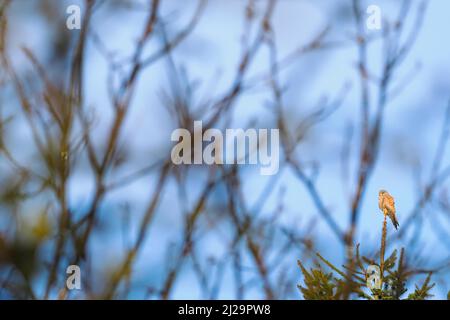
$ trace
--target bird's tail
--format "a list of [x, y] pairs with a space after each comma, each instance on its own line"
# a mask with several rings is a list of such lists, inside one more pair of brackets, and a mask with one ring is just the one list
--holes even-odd
[[399, 225], [399, 224], [395, 216], [396, 215], [391, 215], [391, 219], [394, 226], [396, 230], [398, 229]]

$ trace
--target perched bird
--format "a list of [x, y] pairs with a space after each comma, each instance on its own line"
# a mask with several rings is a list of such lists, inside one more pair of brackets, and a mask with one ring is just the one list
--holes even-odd
[[384, 214], [389, 216], [395, 228], [397, 229], [399, 225], [395, 215], [396, 211], [395, 207], [395, 203], [394, 199], [388, 192], [384, 190], [380, 190], [379, 193], [378, 202], [380, 210], [382, 210], [383, 214]]

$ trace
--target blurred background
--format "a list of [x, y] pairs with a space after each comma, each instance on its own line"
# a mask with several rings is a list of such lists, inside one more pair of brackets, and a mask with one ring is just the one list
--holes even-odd
[[[387, 252], [404, 247], [413, 276], [409, 287], [432, 271], [434, 299], [444, 299], [450, 289], [450, 201], [449, 194], [450, 154], [447, 147], [450, 130], [450, 48], [445, 35], [450, 28], [448, 1], [259, 0], [159, 1], [135, 0], [39, 1], [1, 0], [0, 161], [0, 299], [108, 299], [302, 299], [297, 285], [303, 283], [297, 260], [313, 266], [317, 252], [339, 266], [349, 258], [346, 248], [360, 244], [360, 251], [375, 258], [378, 254], [383, 217], [378, 207], [378, 190], [386, 189], [395, 197], [399, 231], [388, 225]], [[174, 166], [170, 160], [172, 130], [179, 128], [192, 129], [194, 120], [203, 120], [205, 128], [279, 128], [281, 133], [280, 171], [275, 176], [261, 176], [258, 165]], [[81, 267], [81, 290], [66, 290], [66, 267], [74, 264]], [[368, 5], [377, 5], [381, 9], [382, 29], [368, 30], [366, 25]], [[81, 29], [69, 30], [66, 25], [68, 6], [75, 4], [81, 8]]]

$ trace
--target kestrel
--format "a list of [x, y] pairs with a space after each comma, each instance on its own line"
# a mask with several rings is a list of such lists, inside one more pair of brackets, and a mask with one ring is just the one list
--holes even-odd
[[395, 203], [394, 199], [388, 192], [384, 190], [380, 190], [379, 193], [378, 202], [380, 210], [382, 210], [383, 214], [388, 215], [390, 218], [395, 228], [397, 229], [399, 225], [395, 215], [396, 210], [395, 207]]

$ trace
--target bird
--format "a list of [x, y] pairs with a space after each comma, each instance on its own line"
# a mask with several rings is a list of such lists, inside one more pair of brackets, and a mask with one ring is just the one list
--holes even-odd
[[394, 199], [388, 192], [384, 190], [380, 190], [379, 193], [378, 202], [380, 210], [382, 211], [384, 215], [388, 215], [390, 218], [396, 230], [398, 229], [399, 224], [395, 215], [396, 211], [395, 207], [395, 203]]

